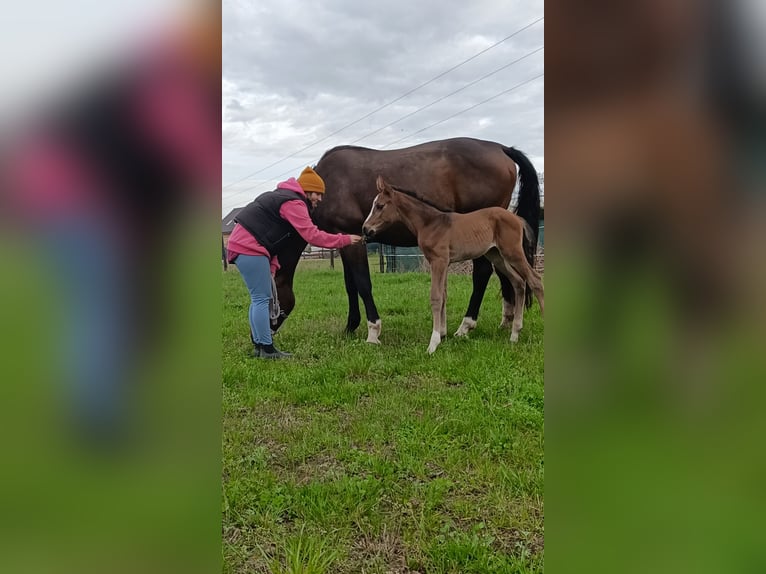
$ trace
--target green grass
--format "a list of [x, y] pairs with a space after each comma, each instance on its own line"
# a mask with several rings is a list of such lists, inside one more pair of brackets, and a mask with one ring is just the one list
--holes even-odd
[[452, 338], [470, 297], [471, 277], [454, 275], [449, 278], [448, 323], [450, 335], [431, 357], [426, 352], [431, 331], [428, 274], [373, 274], [373, 287], [382, 321], [381, 347], [367, 344], [365, 323], [353, 336], [344, 335], [347, 305], [339, 259], [335, 271], [300, 265], [295, 280], [297, 307], [274, 341], [295, 355], [290, 361], [270, 362], [252, 359], [247, 322], [248, 295], [235, 267], [223, 274], [223, 532], [224, 572], [259, 572], [296, 574], [413, 572], [438, 573], [543, 572], [543, 402], [543, 328], [537, 305], [527, 311], [519, 342], [511, 346], [508, 331], [499, 329], [501, 302], [496, 277], [490, 283], [477, 328], [468, 339]]

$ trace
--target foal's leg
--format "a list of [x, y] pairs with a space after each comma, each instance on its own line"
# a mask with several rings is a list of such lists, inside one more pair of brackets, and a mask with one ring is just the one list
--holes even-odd
[[433, 321], [433, 328], [429, 346], [427, 350], [429, 354], [433, 353], [441, 342], [442, 332], [447, 327], [442, 325], [442, 314], [444, 299], [445, 285], [447, 270], [447, 261], [439, 259], [434, 259], [430, 261], [431, 269], [431, 299], [430, 297]]
[[508, 278], [501, 270], [496, 268], [496, 270], [501, 286], [501, 291], [503, 299], [502, 312], [502, 317], [500, 325], [500, 328], [510, 327], [514, 319], [515, 297], [515, 291], [510, 280]]
[[537, 299], [541, 310], [541, 316], [544, 312], [544, 292], [541, 278], [538, 272], [533, 269], [524, 256], [523, 250], [519, 246], [519, 249], [503, 253], [503, 257], [509, 264], [522, 278], [530, 287], [533, 293]]
[[526, 283], [522, 277], [506, 262], [506, 267], [509, 273], [509, 277], [514, 291], [515, 306], [513, 316], [510, 340], [512, 342], [518, 341], [519, 333], [523, 326], [523, 320], [525, 300], [525, 295]]
[[[513, 268], [508, 258], [506, 257], [496, 249], [491, 249], [487, 255], [498, 270], [501, 270], [509, 281], [513, 289], [513, 295], [514, 299], [512, 315], [512, 326], [510, 338], [511, 342], [516, 342], [520, 331], [523, 325], [523, 319], [525, 296], [525, 281]], [[506, 319], [507, 308], [511, 303], [504, 298], [503, 310], [504, 314], [504, 324]]]
[[510, 327], [514, 319], [515, 311], [515, 306], [514, 302], [510, 301], [504, 297], [502, 307], [502, 318], [499, 327], [504, 328]]
[[442, 297], [442, 302], [440, 316], [440, 329], [439, 331], [441, 338], [445, 338], [447, 334], [446, 310], [447, 292], [447, 282], [448, 272], [445, 272], [444, 277], [442, 289], [443, 296]]

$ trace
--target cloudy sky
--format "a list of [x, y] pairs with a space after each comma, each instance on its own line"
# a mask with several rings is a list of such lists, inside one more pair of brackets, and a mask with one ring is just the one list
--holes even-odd
[[223, 0], [223, 213], [242, 205], [287, 177], [296, 176], [307, 165], [314, 165], [325, 150], [337, 145], [352, 144], [379, 149], [392, 149], [447, 137], [466, 136], [488, 139], [515, 146], [528, 154], [539, 171], [544, 171], [543, 0], [393, 0], [371, 3], [354, 0]]

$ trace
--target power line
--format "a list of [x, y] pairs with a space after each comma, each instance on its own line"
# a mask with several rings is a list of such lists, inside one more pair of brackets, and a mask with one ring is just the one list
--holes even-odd
[[484, 53], [494, 48], [544, 19], [544, 15], [495, 43], [454, 66], [392, 100], [322, 138], [315, 141], [311, 144], [296, 151], [291, 154], [280, 159], [235, 181], [223, 186], [222, 190], [230, 187], [248, 179], [300, 153], [309, 149], [315, 145], [324, 141], [346, 129], [358, 123], [420, 89], [469, 62]]
[[[459, 111], [449, 116], [411, 133], [404, 137], [388, 143], [380, 148], [383, 149], [412, 137], [446, 121], [471, 110], [499, 97], [517, 89], [527, 84], [544, 76], [543, 72], [496, 94], [488, 98], [469, 107]], [[247, 188], [233, 194], [224, 199], [228, 200], [244, 192], [258, 187], [260, 184]], [[274, 177], [279, 178], [285, 175], [296, 172], [303, 164], [300, 165]]]
[[393, 121], [388, 124], [352, 141], [351, 144], [356, 143], [389, 127], [443, 100], [456, 94], [481, 81], [511, 66], [544, 49], [544, 45], [531, 52], [477, 79], [446, 95], [439, 98], [424, 106]]
[[[537, 75], [515, 85], [473, 105], [409, 134], [406, 136], [388, 143], [380, 147], [383, 149], [395, 144], [399, 143], [429, 129], [447, 121], [457, 116], [467, 112], [521, 87], [544, 76], [544, 72]], [[259, 187], [260, 184], [241, 190], [223, 199], [229, 200], [246, 191]], [[288, 174], [296, 172], [303, 164], [275, 176], [275, 178], [279, 178]]]
[[[299, 165], [278, 175], [274, 176], [269, 179], [278, 179], [289, 174], [294, 174], [303, 167], [305, 167], [305, 161]], [[238, 196], [242, 193], [252, 190], [262, 185], [261, 183], [245, 188], [229, 195], [227, 199]]]
[[[366, 134], [363, 136], [352, 141], [351, 144], [355, 143], [359, 141], [377, 133], [396, 123], [421, 111], [447, 98], [452, 96], [461, 91], [475, 84], [484, 79], [493, 75], [530, 56], [544, 49], [544, 46], [540, 46], [534, 50], [515, 60], [477, 79], [472, 81], [458, 89], [418, 109], [405, 115], [400, 117], [392, 122], [384, 126]], [[252, 186], [247, 187], [231, 194], [227, 199], [235, 197], [241, 194], [254, 189], [263, 184], [259, 183]], [[275, 176], [271, 179], [279, 178], [289, 174], [294, 173], [303, 166], [303, 162], [302, 164]], [[490, 100], [512, 90], [507, 90], [491, 98], [480, 103], [459, 113], [462, 113], [469, 110]], [[301, 151], [303, 151], [307, 148], [304, 148], [304, 150], [300, 150], [291, 155], [286, 157], [291, 157], [295, 155]], [[525, 84], [522, 83], [511, 89], [514, 89]], [[443, 121], [455, 116], [450, 116], [449, 118], [445, 118]], [[391, 145], [397, 142], [393, 142], [387, 145]], [[423, 131], [429, 128], [423, 128], [422, 132]], [[411, 136], [407, 136], [404, 140]], [[396, 141], [402, 141], [401, 139]], [[535, 77], [531, 79], [536, 79]], [[454, 115], [459, 115], [458, 113]], [[418, 131], [414, 133], [419, 133]], [[242, 179], [238, 181], [243, 181]]]
[[386, 148], [390, 146], [410, 138], [411, 137], [462, 114], [514, 90], [544, 76], [544, 73], [541, 73], [497, 94], [494, 95], [480, 102], [451, 115], [399, 139], [382, 146], [382, 148]]

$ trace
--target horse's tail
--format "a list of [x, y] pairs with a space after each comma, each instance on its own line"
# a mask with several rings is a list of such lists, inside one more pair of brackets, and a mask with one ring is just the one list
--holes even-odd
[[[539, 181], [536, 170], [527, 156], [522, 152], [512, 147], [503, 147], [504, 153], [517, 164], [519, 171], [519, 189], [518, 200], [515, 213], [525, 221], [525, 234], [524, 249], [526, 258], [533, 268], [535, 264], [534, 258], [537, 250], [540, 213], [540, 190]], [[526, 307], [530, 306], [532, 302], [532, 296], [531, 289], [526, 290]]]

